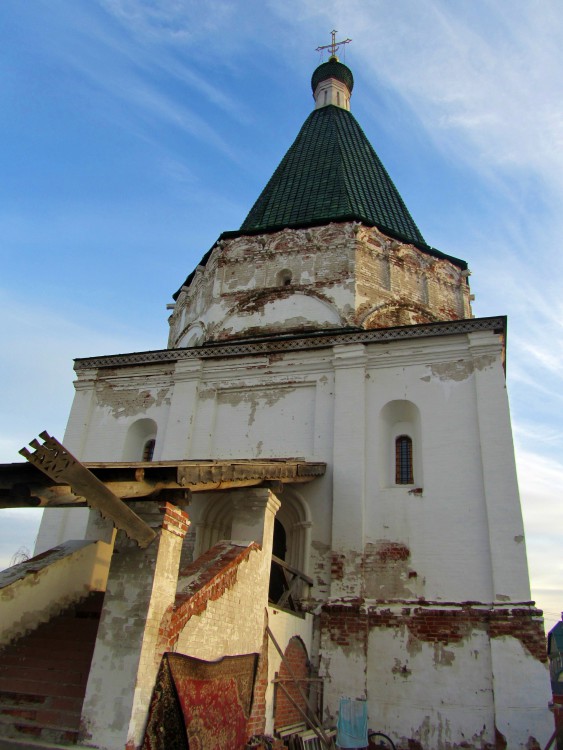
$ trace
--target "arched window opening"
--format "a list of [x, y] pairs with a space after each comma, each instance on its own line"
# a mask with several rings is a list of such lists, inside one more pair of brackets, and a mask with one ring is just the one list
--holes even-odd
[[401, 435], [396, 438], [395, 445], [395, 450], [396, 484], [411, 484], [414, 482], [413, 475], [413, 460], [412, 441], [410, 437], [406, 435]]
[[[283, 570], [273, 562], [271, 566], [269, 590], [269, 600], [273, 602], [278, 602], [285, 590]], [[273, 556], [285, 561], [287, 549], [287, 537], [285, 529], [282, 523], [276, 518], [274, 521], [274, 528], [272, 552]]]
[[[290, 569], [307, 575], [310, 553], [312, 524], [308, 507], [301, 495], [288, 485], [284, 491], [283, 502], [274, 520], [272, 555], [285, 562], [285, 570], [289, 572], [290, 580], [295, 575]], [[206, 552], [221, 539], [232, 539], [232, 529], [234, 514], [233, 501], [240, 490], [204, 493], [195, 493], [191, 506], [191, 520], [196, 536], [193, 555], [194, 559]], [[301, 578], [292, 590], [293, 599], [299, 599], [311, 584]], [[283, 565], [279, 569], [283, 577]]]
[[146, 441], [143, 449], [142, 462], [149, 462], [153, 460], [156, 440], [154, 439], [150, 439]]
[[285, 529], [282, 523], [276, 518], [274, 521], [274, 530], [272, 554], [283, 560], [286, 560], [287, 542], [287, 538]]
[[292, 277], [292, 272], [288, 269], [283, 269], [278, 273], [277, 277], [278, 285], [283, 286], [287, 286], [291, 285]]
[[414, 403], [406, 400], [394, 400], [389, 402], [380, 410], [379, 433], [382, 449], [377, 451], [377, 460], [380, 472], [382, 489], [389, 489], [416, 483], [417, 487], [423, 487], [424, 478], [422, 460], [424, 452], [422, 422], [419, 409]]
[[157, 424], [153, 419], [147, 418], [141, 418], [130, 424], [125, 437], [123, 452], [123, 461], [152, 461], [155, 449], [155, 443], [157, 435]]

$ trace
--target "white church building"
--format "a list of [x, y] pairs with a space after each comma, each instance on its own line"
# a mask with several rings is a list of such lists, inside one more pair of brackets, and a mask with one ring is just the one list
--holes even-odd
[[[36, 716], [10, 723], [0, 715], [0, 734], [16, 747], [22, 736], [108, 750], [157, 749], [146, 730], [158, 708], [154, 688], [166, 653], [214, 663], [226, 656], [258, 654], [246, 735], [274, 734], [294, 723], [313, 727], [318, 743], [336, 723], [343, 698], [365, 703], [369, 727], [387, 734], [400, 750], [531, 750], [544, 747], [553, 730], [542, 616], [531, 600], [505, 378], [506, 318], [472, 316], [468, 264], [427, 244], [370, 143], [350, 111], [353, 73], [334, 55], [311, 76], [315, 107], [238, 231], [225, 231], [173, 296], [168, 348], [76, 360], [76, 394], [62, 445], [156, 536], [147, 546], [139, 546], [127, 522], [101, 518], [77, 483], [45, 478], [32, 464], [2, 466], [2, 487], [24, 487], [46, 508], [34, 559], [0, 574], [0, 603], [5, 613], [0, 640], [0, 695], [11, 692], [2, 676], [2, 656], [96, 591], [101, 607], [81, 696], [62, 724]], [[188, 706], [183, 708], [189, 747], [212, 747], [193, 740]]]

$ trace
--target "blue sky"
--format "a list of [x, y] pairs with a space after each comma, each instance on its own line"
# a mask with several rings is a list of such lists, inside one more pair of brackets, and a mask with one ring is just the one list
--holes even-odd
[[[61, 438], [72, 401], [73, 357], [166, 347], [168, 302], [174, 292], [223, 230], [237, 229], [312, 108], [309, 78], [320, 59], [314, 48], [329, 41], [331, 28], [352, 39], [344, 59], [356, 76], [351, 108], [391, 175], [429, 245], [470, 262], [475, 315], [508, 314], [508, 381], [534, 597], [552, 626], [563, 607], [563, 421], [563, 303], [561, 299], [563, 206], [563, 7], [558, 0], [371, 0], [205, 0], [4, 0], [0, 5], [1, 34], [0, 183], [0, 366], [4, 397], [0, 406], [0, 462], [18, 461], [18, 450], [44, 428]], [[36, 531], [35, 511], [0, 511], [0, 568], [22, 544], [31, 549]]]

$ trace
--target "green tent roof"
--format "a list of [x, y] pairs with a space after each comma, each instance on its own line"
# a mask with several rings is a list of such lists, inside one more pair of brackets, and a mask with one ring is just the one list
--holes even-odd
[[377, 227], [387, 234], [417, 245], [427, 245], [397, 190], [370, 143], [352, 114], [346, 110], [331, 104], [313, 111], [305, 122], [295, 141], [288, 151], [241, 226], [241, 231], [270, 231], [277, 228], [305, 226], [341, 220], [358, 220]]

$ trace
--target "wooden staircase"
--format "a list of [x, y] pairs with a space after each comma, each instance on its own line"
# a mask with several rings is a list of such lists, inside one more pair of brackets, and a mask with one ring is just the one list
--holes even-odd
[[100, 617], [104, 594], [95, 591], [77, 604], [0, 650], [0, 749], [32, 747], [50, 747], [74, 745], [77, 740], [81, 713]]

